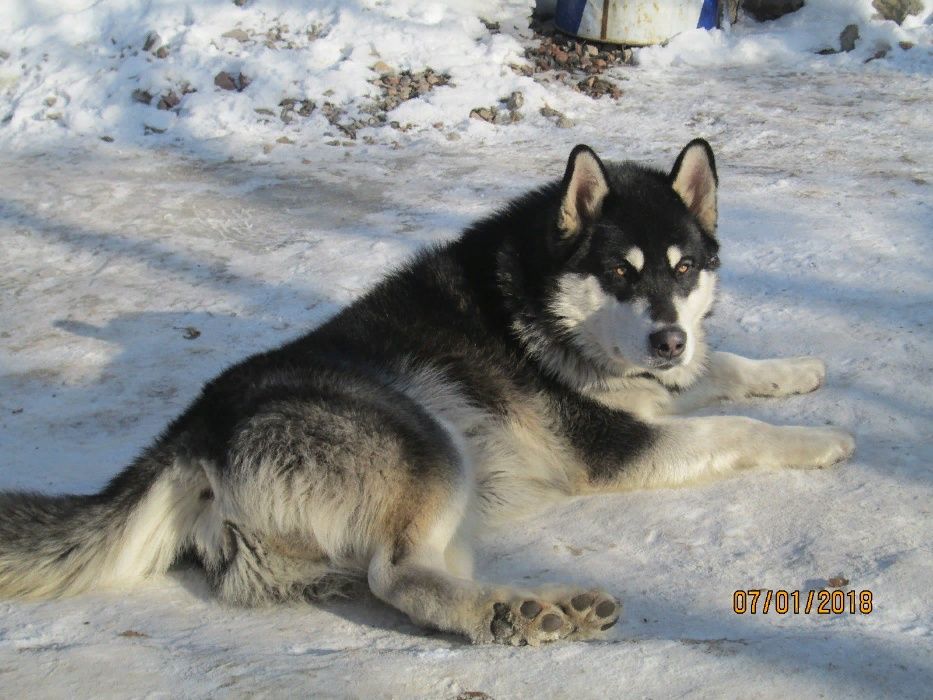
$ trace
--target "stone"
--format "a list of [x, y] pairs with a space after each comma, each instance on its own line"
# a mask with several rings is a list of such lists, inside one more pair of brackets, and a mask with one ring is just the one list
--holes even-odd
[[160, 98], [158, 105], [157, 104], [158, 109], [165, 110], [169, 110], [179, 105], [181, 98], [173, 91], [171, 91]]
[[394, 69], [385, 62], [380, 60], [372, 66], [372, 70], [381, 75], [387, 75], [395, 73]]
[[224, 38], [228, 38], [233, 39], [239, 42], [245, 42], [249, 40], [249, 34], [244, 30], [240, 28], [236, 28], [226, 32], [221, 35]]
[[152, 100], [152, 96], [148, 91], [137, 89], [132, 92], [132, 97], [134, 101], [144, 104], [150, 104]]
[[161, 46], [156, 50], [154, 55], [159, 59], [163, 59], [167, 58], [170, 52], [167, 46]]
[[160, 35], [154, 31], [149, 31], [146, 36], [143, 45], [143, 51], [149, 52], [161, 46], [162, 41]]
[[768, 21], [777, 19], [785, 15], [799, 10], [804, 4], [804, 0], [743, 0], [742, 7], [746, 13], [758, 21]]
[[520, 109], [524, 104], [524, 98], [523, 93], [519, 91], [514, 91], [516, 92], [512, 92], [506, 103], [507, 108], [512, 111]]
[[214, 77], [214, 85], [224, 90], [233, 91], [237, 91], [237, 85], [233, 77], [223, 70]]
[[842, 31], [839, 38], [841, 51], [846, 52], [851, 52], [854, 48], [860, 36], [858, 25], [854, 24], [849, 24]]
[[556, 125], [560, 128], [570, 128], [574, 126], [574, 121], [563, 115], [557, 120]]
[[883, 18], [901, 24], [908, 15], [918, 14], [923, 11], [924, 6], [922, 0], [873, 0], [873, 6]]

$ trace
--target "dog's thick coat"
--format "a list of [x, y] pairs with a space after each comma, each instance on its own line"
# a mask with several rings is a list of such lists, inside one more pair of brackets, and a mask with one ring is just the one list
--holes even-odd
[[832, 428], [778, 427], [742, 417], [675, 417], [679, 413], [719, 400], [809, 392], [820, 386], [824, 364], [813, 358], [756, 361], [707, 350], [701, 325], [713, 302], [718, 264], [716, 169], [708, 143], [696, 139], [682, 151], [669, 174], [628, 163], [607, 166], [584, 145], [572, 151], [563, 180], [529, 193], [447, 245], [426, 251], [314, 332], [273, 351], [248, 358], [206, 385], [200, 397], [147, 451], [97, 495], [56, 497], [17, 493], [0, 494], [0, 595], [36, 597], [70, 594], [100, 586], [121, 586], [167, 569], [182, 552], [196, 555], [221, 599], [244, 604], [328, 595], [346, 577], [365, 577], [373, 593], [424, 625], [464, 634], [476, 642], [521, 644], [590, 636], [615, 623], [620, 607], [608, 593], [557, 587], [529, 592], [472, 580], [472, 534], [486, 523], [533, 510], [557, 496], [670, 485], [747, 468], [824, 467], [847, 457], [855, 447], [850, 435]]

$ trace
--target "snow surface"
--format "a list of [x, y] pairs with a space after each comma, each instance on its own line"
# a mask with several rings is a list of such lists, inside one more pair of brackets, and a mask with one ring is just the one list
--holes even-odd
[[[931, 472], [933, 461], [933, 242], [931, 238], [931, 3], [902, 27], [873, 19], [870, 1], [810, 0], [804, 10], [775, 22], [681, 35], [665, 47], [638, 51], [640, 66], [612, 69], [625, 93], [618, 102], [588, 99], [559, 83], [539, 83], [510, 71], [529, 39], [526, 2], [253, 2], [241, 9], [225, 1], [6, 1], [0, 12], [0, 144], [0, 487], [86, 493], [100, 487], [197, 394], [200, 384], [235, 360], [300, 334], [352, 300], [389, 269], [428, 242], [453, 238], [465, 224], [534, 185], [560, 175], [571, 146], [586, 141], [608, 159], [633, 158], [667, 167], [690, 137], [705, 136], [715, 147], [721, 176], [722, 295], [710, 327], [715, 345], [755, 357], [817, 354], [830, 366], [827, 385], [816, 394], [737, 409], [778, 423], [838, 424], [857, 434], [858, 454], [840, 470], [749, 475], [689, 488], [577, 499], [483, 539], [478, 574], [493, 581], [595, 583], [621, 596], [625, 617], [602, 641], [520, 649], [471, 646], [450, 635], [425, 634], [400, 614], [372, 600], [254, 610], [228, 609], [211, 599], [197, 570], [177, 570], [129, 593], [98, 592], [54, 602], [0, 602], [0, 684], [8, 697], [164, 697], [267, 696], [452, 698], [471, 690], [497, 697], [928, 697], [933, 675]], [[446, 70], [455, 84], [404, 104], [390, 116], [411, 130], [365, 129], [351, 145], [319, 114], [287, 126], [254, 113], [288, 96], [310, 95], [357, 109], [373, 94], [371, 65], [379, 59], [399, 68]], [[875, 595], [871, 615], [734, 615], [731, 596], [736, 588], [817, 589], [838, 574]], [[492, 104], [515, 89], [526, 93], [525, 119], [517, 125], [494, 126], [467, 118], [471, 108]], [[197, 87], [176, 115], [132, 102], [132, 89], [164, 89], [184, 79]], [[287, 24], [295, 49], [220, 38], [236, 25], [260, 33]], [[847, 23], [858, 23], [862, 38], [852, 53], [818, 57]], [[222, 92], [211, 83], [218, 70], [244, 71], [254, 82], [241, 93]], [[172, 47], [161, 62], [138, 52], [153, 28]], [[537, 112], [545, 103], [566, 113], [577, 126], [561, 130]], [[892, 47], [886, 58], [867, 62], [882, 40]], [[479, 19], [501, 21], [502, 33], [490, 36]]]

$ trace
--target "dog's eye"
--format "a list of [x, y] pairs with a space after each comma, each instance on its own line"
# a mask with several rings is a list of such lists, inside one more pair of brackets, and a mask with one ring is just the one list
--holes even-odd
[[682, 259], [678, 264], [675, 269], [676, 275], [682, 275], [688, 272], [693, 266], [692, 260], [686, 259]]
[[621, 265], [616, 267], [615, 267], [613, 271], [615, 275], [624, 279], [628, 274], [627, 266]]

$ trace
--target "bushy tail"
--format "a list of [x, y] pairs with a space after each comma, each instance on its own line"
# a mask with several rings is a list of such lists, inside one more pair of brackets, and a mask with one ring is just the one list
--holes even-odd
[[209, 485], [202, 469], [180, 464], [170, 455], [154, 451], [142, 457], [116, 477], [100, 494], [88, 496], [48, 496], [34, 493], [0, 492], [0, 597], [51, 597], [78, 593], [92, 588], [130, 585], [148, 575], [165, 571], [188, 541], [207, 504], [199, 497]]

